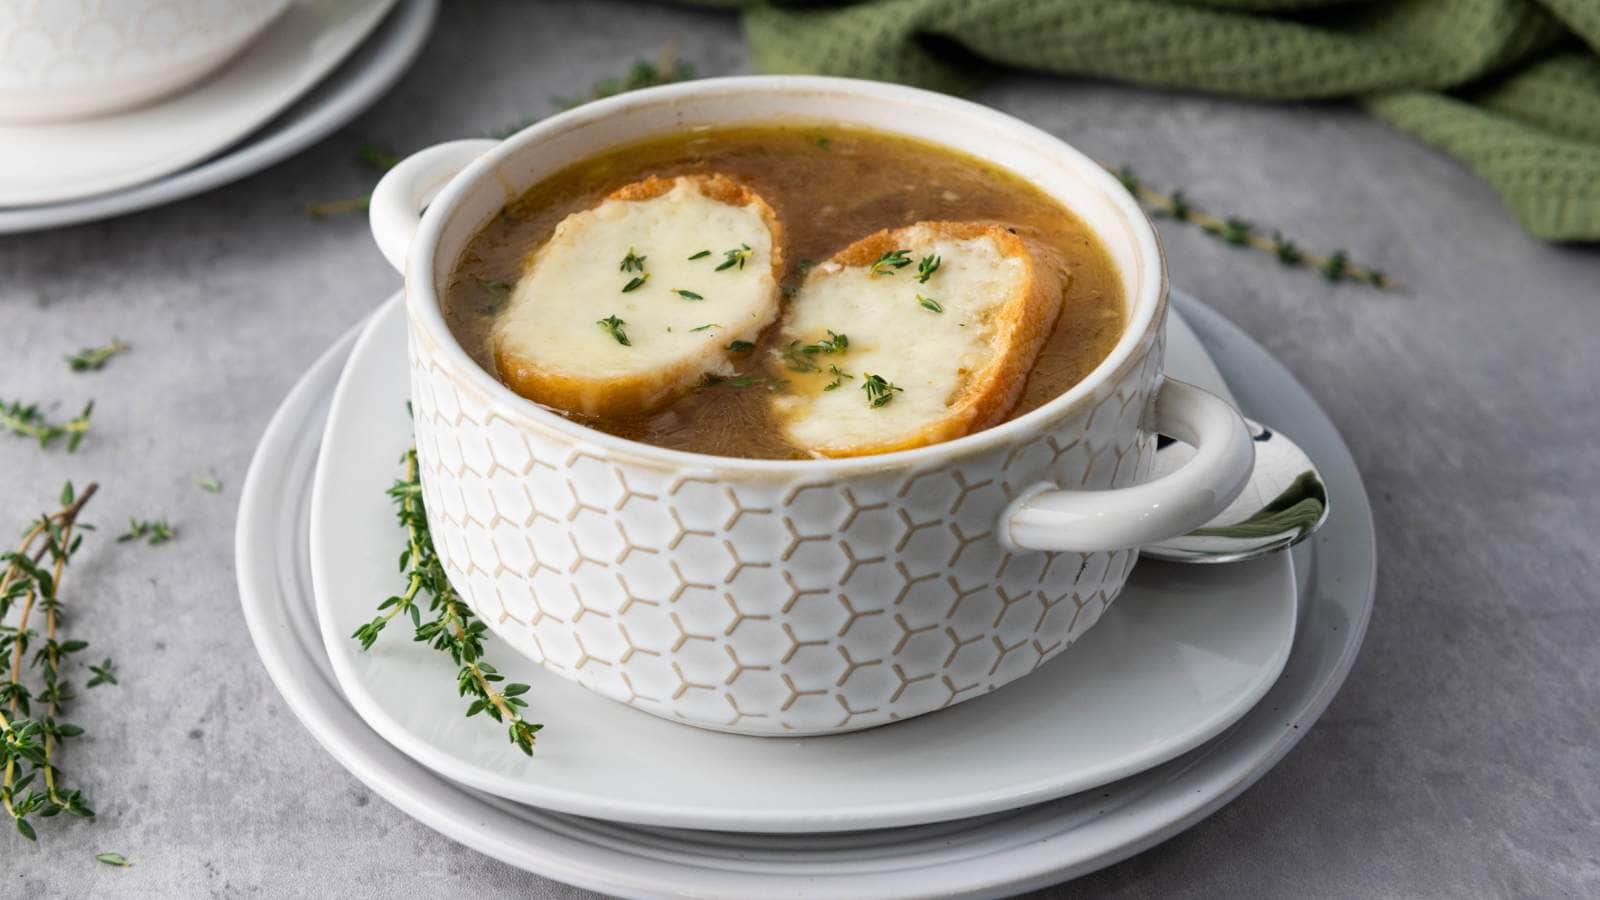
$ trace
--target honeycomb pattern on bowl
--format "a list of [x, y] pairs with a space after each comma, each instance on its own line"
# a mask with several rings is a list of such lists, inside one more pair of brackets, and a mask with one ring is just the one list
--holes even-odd
[[705, 466], [681, 468], [583, 438], [583, 429], [546, 420], [466, 379], [413, 324], [410, 343], [415, 430], [430, 525], [451, 581], [478, 615], [519, 651], [550, 670], [620, 703], [700, 727], [757, 735], [800, 735], [851, 731], [926, 713], [985, 694], [1040, 667], [1083, 635], [1114, 602], [1138, 556], [1135, 550], [1088, 554], [1009, 551], [996, 538], [996, 526], [1010, 501], [1039, 482], [1086, 490], [1126, 486], [1150, 476], [1155, 440], [1140, 423], [1161, 373], [1163, 330], [1159, 321], [1120, 372], [1093, 394], [1021, 443], [973, 452], [953, 451], [917, 468], [870, 469], [831, 480], [802, 465], [783, 476]]

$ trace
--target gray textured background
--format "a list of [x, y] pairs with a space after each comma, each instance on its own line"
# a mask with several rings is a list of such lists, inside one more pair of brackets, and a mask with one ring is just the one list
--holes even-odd
[[[1457, 164], [1344, 106], [1260, 104], [1070, 80], [1016, 77], [995, 82], [979, 98], [1060, 135], [1104, 160], [1130, 163], [1156, 185], [1179, 186], [1205, 208], [1278, 227], [1310, 248], [1344, 247], [1406, 283], [1398, 295], [1321, 281], [1178, 226], [1162, 225], [1175, 283], [1214, 305], [1277, 353], [1322, 401], [1354, 450], [1373, 498], [1380, 546], [1378, 605], [1364, 650], [1344, 690], [1296, 751], [1234, 803], [1177, 839], [1048, 896], [1403, 895], [1600, 895], [1600, 565], [1592, 507], [1599, 496], [1600, 254], [1539, 243], [1520, 233], [1489, 189]], [[236, 495], [255, 442], [276, 404], [311, 360], [399, 284], [369, 241], [363, 216], [310, 222], [305, 204], [364, 191], [373, 179], [352, 158], [366, 140], [411, 150], [551, 111], [550, 95], [575, 95], [673, 37], [704, 75], [748, 70], [735, 19], [723, 14], [624, 3], [453, 2], [416, 68], [364, 117], [297, 159], [200, 198], [105, 223], [0, 240], [0, 396], [59, 401], [58, 416], [95, 397], [94, 430], [76, 456], [0, 436], [0, 530], [52, 502], [61, 479], [102, 482], [91, 519], [104, 527], [67, 580], [92, 657], [115, 656], [123, 684], [86, 692], [75, 716], [92, 730], [65, 759], [100, 813], [94, 822], [47, 821], [37, 848], [0, 832], [0, 895], [456, 894], [578, 896], [580, 892], [512, 869], [455, 845], [373, 797], [298, 726], [256, 660], [238, 608], [231, 555]], [[108, 539], [128, 516], [168, 516], [182, 536], [167, 546], [115, 545]], [[117, 335], [136, 347], [98, 374], [69, 375], [61, 356]], [[112, 870], [91, 858], [105, 849], [124, 852], [137, 866]], [[202, 474], [223, 480], [221, 495], [194, 487]]]

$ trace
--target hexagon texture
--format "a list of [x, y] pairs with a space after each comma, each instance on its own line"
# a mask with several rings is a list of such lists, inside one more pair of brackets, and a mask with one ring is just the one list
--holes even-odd
[[708, 467], [678, 468], [590, 443], [459, 377], [429, 338], [411, 327], [412, 396], [426, 508], [441, 559], [464, 600], [501, 636], [542, 666], [619, 702], [700, 727], [758, 735], [799, 735], [851, 731], [909, 717], [974, 698], [1035, 670], [1085, 633], [1115, 600], [1137, 556], [1136, 550], [1090, 554], [1007, 551], [996, 539], [996, 525], [1010, 500], [1040, 482], [1093, 489], [1126, 486], [1150, 475], [1155, 440], [1139, 426], [1161, 371], [1164, 331], [1160, 322], [1115, 378], [1022, 444], [943, 457], [917, 468], [872, 469], [828, 480], [797, 466], [792, 478]]

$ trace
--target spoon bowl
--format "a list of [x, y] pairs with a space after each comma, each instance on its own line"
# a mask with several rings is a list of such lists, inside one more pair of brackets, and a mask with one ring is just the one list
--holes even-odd
[[[1246, 487], [1234, 501], [1216, 517], [1189, 533], [1140, 548], [1142, 557], [1188, 563], [1225, 563], [1250, 559], [1291, 547], [1313, 534], [1328, 517], [1328, 493], [1323, 480], [1309, 456], [1284, 434], [1245, 418], [1256, 450], [1255, 464]], [[1155, 467], [1156, 476], [1175, 470], [1195, 451], [1186, 445], [1163, 437], [1158, 440]]]

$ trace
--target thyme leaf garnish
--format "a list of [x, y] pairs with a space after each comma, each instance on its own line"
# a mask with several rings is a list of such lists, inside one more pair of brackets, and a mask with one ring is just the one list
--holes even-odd
[[107, 344], [101, 346], [82, 349], [79, 353], [67, 357], [71, 370], [77, 372], [94, 371], [102, 369], [110, 358], [129, 349], [131, 345], [119, 339], [114, 339]]
[[723, 271], [735, 267], [742, 270], [753, 251], [749, 245], [741, 243], [740, 247], [724, 251], [724, 261], [716, 267], [715, 271]]
[[930, 255], [920, 258], [918, 265], [918, 271], [916, 279], [919, 283], [926, 283], [940, 267], [942, 261], [939, 255]]
[[876, 277], [882, 275], [894, 275], [894, 270], [910, 266], [909, 249], [894, 249], [886, 252], [876, 261], [872, 264], [869, 270], [869, 277]]
[[150, 545], [159, 545], [167, 542], [176, 537], [176, 532], [165, 519], [155, 520], [148, 520], [130, 519], [129, 530], [116, 538], [116, 542], [121, 543], [144, 540]]
[[56, 440], [65, 436], [67, 452], [75, 452], [89, 428], [94, 404], [91, 400], [78, 416], [64, 423], [53, 423], [47, 420], [36, 404], [24, 404], [20, 401], [14, 401], [9, 404], [0, 404], [0, 427], [22, 437], [29, 437], [38, 441], [41, 447], [48, 447]]
[[806, 346], [803, 350], [808, 354], [841, 354], [847, 351], [849, 344], [848, 336], [830, 330], [828, 332], [828, 338]]
[[783, 355], [788, 368], [792, 371], [802, 373], [814, 372], [819, 371], [819, 367], [809, 359], [805, 352], [804, 344], [797, 339], [792, 341], [784, 348]]
[[698, 332], [707, 330], [712, 328], [721, 327], [716, 323], [709, 323], [690, 329], [691, 332]]
[[885, 406], [893, 400], [895, 392], [900, 392], [904, 390], [878, 375], [865, 372], [862, 388], [871, 407], [878, 408]]
[[693, 291], [682, 289], [673, 289], [672, 292], [687, 300], [694, 301], [699, 301], [705, 299], [702, 295]]
[[635, 271], [644, 273], [646, 257], [636, 255], [634, 248], [630, 246], [626, 254], [621, 263], [619, 270], [623, 272]]
[[646, 284], [650, 277], [650, 272], [646, 272], [641, 275], [636, 276], [631, 279], [622, 287], [621, 292], [626, 293], [631, 292]]
[[836, 365], [829, 365], [829, 372], [835, 377], [822, 389], [825, 391], [831, 391], [836, 389], [842, 385], [844, 381], [855, 378], [852, 374], [842, 370]]
[[935, 313], [943, 313], [944, 309], [940, 303], [932, 298], [927, 297], [917, 292], [916, 299], [921, 307]]
[[110, 865], [120, 867], [131, 867], [132, 863], [125, 858], [122, 854], [115, 852], [104, 852], [96, 855], [95, 859], [100, 862]]
[[604, 328], [618, 343], [624, 346], [631, 346], [631, 342], [624, 331], [625, 321], [612, 314], [605, 319], [597, 320], [597, 324]]
[[94, 675], [87, 683], [87, 687], [92, 688], [102, 684], [118, 685], [115, 673], [114, 662], [108, 657], [99, 665], [90, 664], [89, 668]]
[[693, 261], [710, 256], [712, 251], [708, 249], [704, 249], [688, 257], [686, 260]]
[[[435, 551], [424, 508], [416, 448], [412, 446], [404, 455], [404, 475], [386, 491], [396, 505], [396, 516], [407, 535], [407, 545], [400, 557], [400, 569], [408, 577], [405, 592], [389, 597], [379, 604], [377, 616], [351, 634], [364, 650], [369, 650], [389, 622], [404, 614], [412, 621], [415, 640], [449, 656], [458, 668], [456, 679], [459, 696], [472, 698], [465, 713], [468, 718], [482, 713], [507, 726], [509, 742], [531, 757], [536, 733], [544, 726], [526, 721], [522, 712], [529, 705], [522, 697], [530, 687], [520, 683], [503, 684], [504, 678], [484, 656], [483, 638], [488, 626], [477, 618], [451, 585]], [[419, 599], [426, 593], [430, 618], [424, 621]]]
[[819, 354], [843, 354], [848, 350], [849, 340], [847, 335], [834, 332], [830, 329], [827, 338], [811, 344], [805, 344], [797, 339], [790, 342], [782, 352], [790, 370], [803, 373], [820, 371], [820, 367], [809, 358]]

